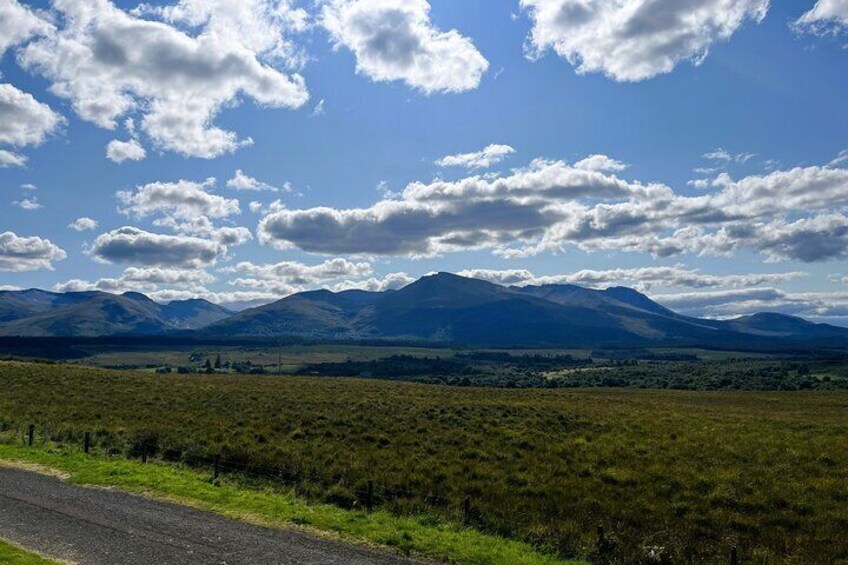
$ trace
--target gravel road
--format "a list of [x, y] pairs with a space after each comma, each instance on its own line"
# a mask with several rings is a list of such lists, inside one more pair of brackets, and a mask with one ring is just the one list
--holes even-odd
[[262, 528], [186, 507], [108, 490], [75, 486], [56, 478], [18, 469], [0, 467], [0, 538], [52, 557], [86, 565], [195, 565], [244, 565], [333, 564], [358, 565], [368, 564], [387, 565], [409, 564], [413, 561], [315, 537], [301, 532]]

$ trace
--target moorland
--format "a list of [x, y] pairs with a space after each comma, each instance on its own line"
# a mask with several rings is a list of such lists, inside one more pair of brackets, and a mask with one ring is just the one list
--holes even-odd
[[598, 525], [606, 528], [606, 560], [621, 562], [716, 562], [725, 560], [730, 547], [737, 547], [744, 563], [836, 563], [848, 559], [848, 394], [841, 392], [702, 392], [592, 388], [512, 388], [438, 385], [355, 378], [219, 374], [157, 374], [56, 364], [1, 362], [0, 371], [0, 416], [6, 441], [21, 442], [30, 423], [38, 428], [37, 442], [81, 445], [84, 432], [91, 432], [93, 453], [114, 457], [139, 457], [142, 450], [151, 458], [186, 465], [204, 465], [218, 455], [232, 470], [279, 488], [295, 488], [299, 495], [349, 508], [362, 507], [369, 480], [374, 482], [376, 507], [395, 513], [431, 516], [434, 521], [462, 519], [464, 500], [469, 500], [468, 526], [522, 541], [564, 557], [595, 557]]

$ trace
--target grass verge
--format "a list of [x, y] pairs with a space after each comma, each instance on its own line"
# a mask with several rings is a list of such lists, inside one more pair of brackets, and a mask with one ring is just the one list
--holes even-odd
[[7, 565], [56, 565], [60, 562], [52, 561], [9, 544], [0, 540], [0, 563]]
[[[0, 460], [39, 465], [62, 473], [74, 484], [116, 488], [120, 490], [175, 502], [257, 524], [274, 527], [295, 527], [353, 542], [391, 548], [398, 552], [451, 563], [475, 565], [578, 565], [577, 561], [566, 561], [540, 553], [526, 544], [489, 535], [430, 517], [400, 517], [378, 511], [370, 515], [360, 511], [350, 511], [323, 504], [310, 504], [288, 493], [244, 487], [227, 478], [213, 481], [206, 475], [180, 467], [152, 462], [145, 465], [134, 461], [99, 458], [56, 447], [44, 449], [0, 444]], [[20, 561], [20, 563], [44, 563], [44, 561]]]

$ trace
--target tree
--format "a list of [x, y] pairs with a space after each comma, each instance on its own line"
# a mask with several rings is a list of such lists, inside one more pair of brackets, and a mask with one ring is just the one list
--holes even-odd
[[204, 369], [206, 373], [213, 373], [214, 371], [211, 363], [209, 359], [206, 359], [204, 366]]
[[215, 369], [221, 369], [222, 367], [222, 361], [221, 357], [219, 352], [219, 354], [217, 354], [214, 366]]

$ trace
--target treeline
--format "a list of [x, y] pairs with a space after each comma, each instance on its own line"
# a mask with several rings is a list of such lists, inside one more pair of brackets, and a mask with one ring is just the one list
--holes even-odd
[[339, 377], [353, 377], [410, 381], [431, 384], [509, 388], [565, 388], [588, 387], [663, 389], [702, 391], [730, 390], [749, 391], [788, 391], [848, 389], [848, 362], [838, 367], [832, 363], [822, 366], [793, 361], [773, 360], [734, 359], [723, 361], [648, 361], [633, 359], [612, 360], [601, 363], [568, 355], [514, 355], [503, 352], [473, 352], [460, 354], [451, 358], [434, 358], [399, 355], [372, 361], [348, 361], [336, 363], [321, 363], [306, 365], [296, 372], [300, 375]]

